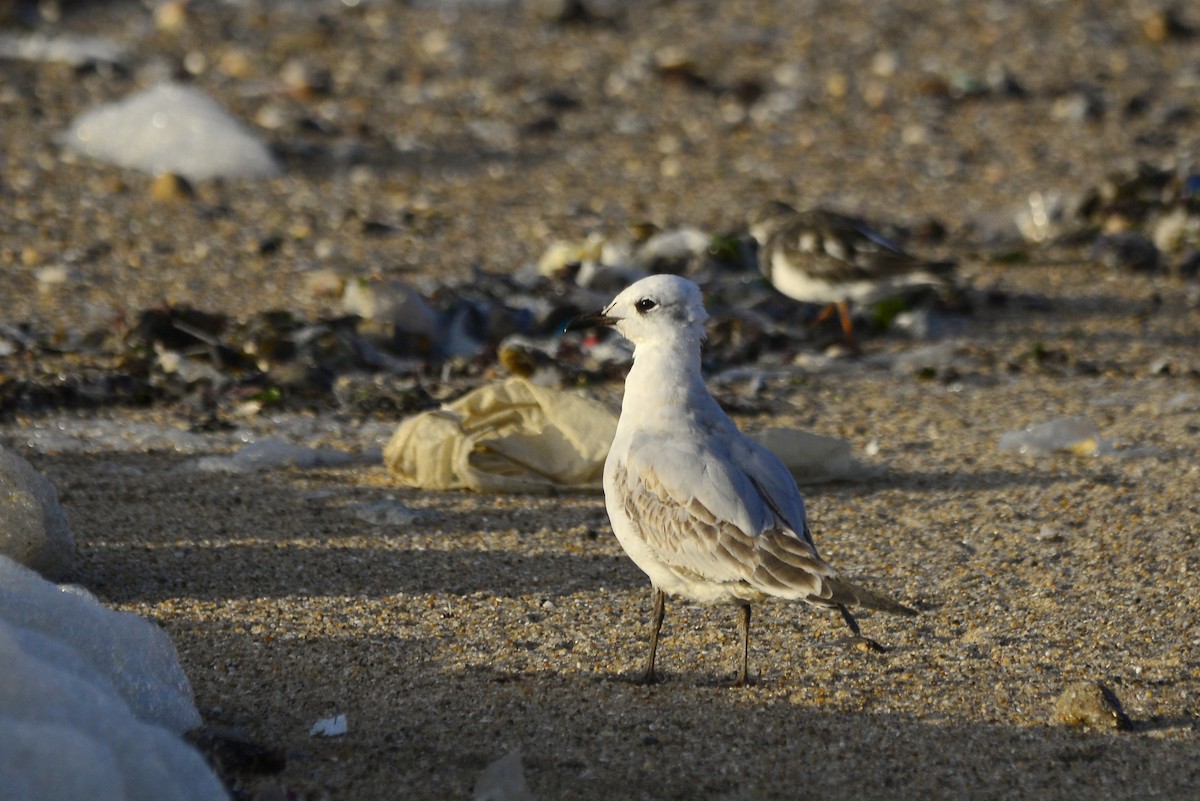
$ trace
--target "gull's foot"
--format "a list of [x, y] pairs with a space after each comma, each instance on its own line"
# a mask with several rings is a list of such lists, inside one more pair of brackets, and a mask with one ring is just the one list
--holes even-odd
[[850, 644], [854, 649], [865, 652], [885, 653], [890, 650], [873, 639], [860, 635], [850, 638]]
[[759, 677], [757, 676], [752, 677], [742, 673], [730, 686], [732, 688], [739, 688], [756, 686], [759, 682]]
[[659, 676], [651, 669], [635, 676], [631, 679], [632, 683], [639, 686], [652, 686], [661, 683]]

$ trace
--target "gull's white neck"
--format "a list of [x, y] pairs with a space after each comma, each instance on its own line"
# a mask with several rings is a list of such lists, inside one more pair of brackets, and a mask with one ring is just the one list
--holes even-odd
[[709, 396], [701, 375], [700, 343], [698, 338], [680, 335], [635, 345], [634, 362], [626, 379], [623, 411], [635, 408], [647, 413], [670, 406], [695, 406], [703, 404]]

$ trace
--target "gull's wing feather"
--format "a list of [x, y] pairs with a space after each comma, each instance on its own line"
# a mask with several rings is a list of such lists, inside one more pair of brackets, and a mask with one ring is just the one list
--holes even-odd
[[[803, 506], [792, 484], [795, 502], [782, 495], [777, 503], [764, 495], [763, 487], [778, 493], [782, 479], [764, 455], [751, 447], [753, 474], [733, 459], [728, 443], [710, 438], [704, 445], [661, 437], [643, 437], [631, 446], [626, 462], [618, 467], [614, 483], [619, 505], [659, 560], [682, 576], [722, 583], [741, 583], [760, 593], [821, 603], [838, 603], [827, 580], [835, 571], [817, 555], [803, 522]], [[799, 532], [792, 530], [784, 514], [801, 521]], [[750, 447], [738, 444], [733, 450]]]
[[742, 469], [756, 488], [761, 499], [774, 513], [781, 523], [807, 541], [810, 547], [815, 547], [807, 526], [805, 504], [791, 473], [779, 458], [766, 447], [736, 431], [729, 441], [730, 457]]

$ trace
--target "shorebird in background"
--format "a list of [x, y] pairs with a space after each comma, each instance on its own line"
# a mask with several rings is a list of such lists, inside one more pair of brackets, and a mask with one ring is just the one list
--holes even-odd
[[824, 321], [836, 307], [847, 346], [856, 349], [850, 304], [871, 304], [900, 294], [912, 287], [945, 285], [955, 263], [926, 261], [909, 253], [860, 219], [821, 209], [798, 211], [786, 203], [772, 200], [759, 209], [749, 220], [749, 231], [757, 242], [760, 271], [778, 291], [796, 300], [826, 306], [817, 322]]

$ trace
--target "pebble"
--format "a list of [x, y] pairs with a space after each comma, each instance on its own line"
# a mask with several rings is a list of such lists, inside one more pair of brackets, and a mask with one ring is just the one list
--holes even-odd
[[1131, 722], [1122, 710], [1118, 697], [1107, 687], [1098, 681], [1077, 681], [1069, 684], [1055, 701], [1052, 717], [1053, 721], [1077, 728], [1127, 730], [1131, 728]]
[[191, 183], [185, 178], [175, 173], [169, 172], [157, 174], [151, 181], [149, 188], [150, 197], [156, 202], [162, 203], [187, 201], [195, 198], [195, 192]]
[[161, 3], [154, 9], [153, 16], [155, 27], [162, 32], [177, 35], [183, 32], [189, 24], [189, 3], [184, 0], [169, 0]]
[[1138, 232], [1123, 232], [1099, 236], [1092, 245], [1091, 256], [1113, 271], [1151, 273], [1160, 270], [1161, 260], [1159, 251], [1152, 240]]
[[76, 276], [74, 271], [66, 265], [60, 264], [39, 267], [35, 273], [36, 280], [44, 288], [63, 285]]

